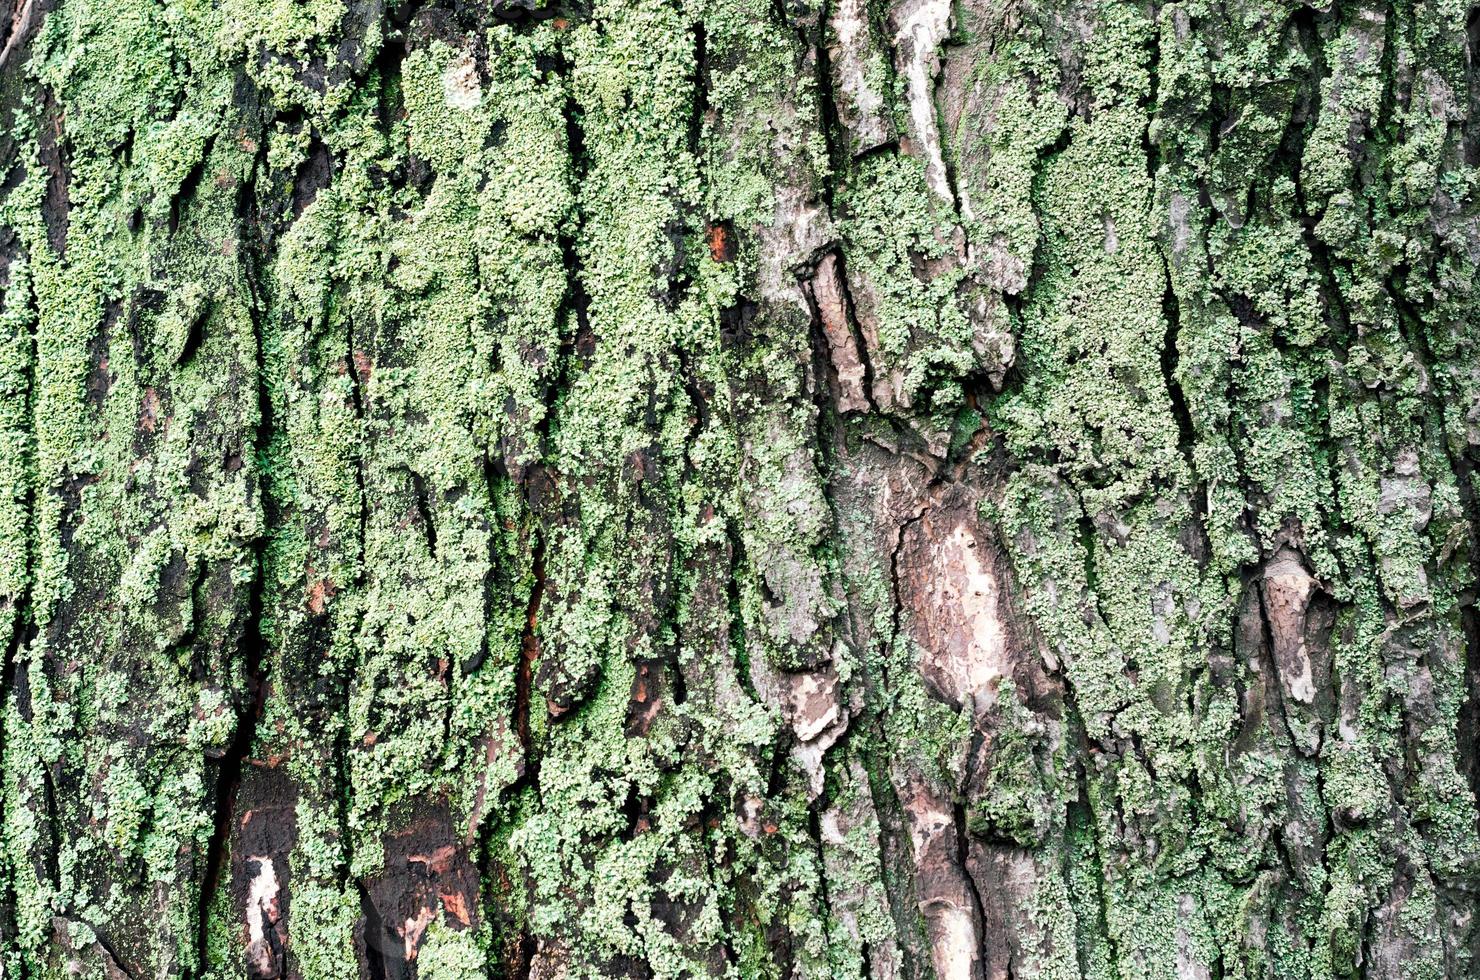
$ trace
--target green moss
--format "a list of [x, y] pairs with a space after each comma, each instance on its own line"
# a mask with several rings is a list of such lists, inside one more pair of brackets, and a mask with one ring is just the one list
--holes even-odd
[[435, 918], [428, 926], [417, 957], [417, 975], [432, 980], [472, 980], [487, 976], [488, 967], [485, 954], [473, 933], [465, 930], [453, 930], [444, 925], [441, 918]]
[[[1035, 738], [1025, 727], [1032, 724], [1013, 683], [1006, 680], [999, 688], [996, 707], [1000, 714], [999, 729], [995, 734], [990, 766], [980, 791], [980, 799], [968, 819], [968, 829], [979, 836], [1013, 840], [1026, 848], [1041, 845], [1062, 820], [1063, 793], [1044, 786], [1044, 774], [1034, 756]], [[1050, 772], [1062, 771], [1062, 759], [1051, 767]]]

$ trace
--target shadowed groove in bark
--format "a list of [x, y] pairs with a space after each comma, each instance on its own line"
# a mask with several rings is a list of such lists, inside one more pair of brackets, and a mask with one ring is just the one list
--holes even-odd
[[[34, 484], [28, 477], [34, 450], [31, 440], [23, 437], [18, 443], [11, 441], [11, 450], [2, 468], [7, 486], [0, 501], [9, 522], [19, 525], [19, 536], [13, 529], [3, 548], [4, 587], [0, 589], [0, 634], [3, 638], [3, 660], [0, 664], [0, 695], [9, 705], [15, 693], [19, 658], [32, 642], [37, 632], [32, 613], [32, 584], [34, 580], [34, 549], [31, 539], [36, 504]], [[0, 223], [0, 306], [15, 324], [0, 342], [0, 350], [5, 350], [3, 430], [9, 435], [16, 430], [24, 432], [31, 418], [34, 383], [35, 336], [29, 317], [21, 314], [33, 310], [32, 298], [19, 287], [16, 264], [23, 259], [21, 240], [13, 228]], [[23, 179], [24, 164], [18, 157], [16, 140], [0, 138], [0, 168], [6, 175], [0, 195], [15, 194]], [[17, 927], [14, 888], [7, 875], [0, 879], [0, 942], [10, 945], [16, 941]], [[0, 77], [0, 123], [14, 124], [25, 84], [11, 74]], [[6, 56], [20, 50], [27, 39], [17, 26], [6, 40]], [[6, 757], [5, 733], [0, 731], [0, 765]], [[7, 58], [0, 55], [0, 68]]]
[[197, 925], [197, 951], [203, 958], [209, 942], [207, 912], [219, 888], [223, 887], [223, 872], [229, 860], [227, 848], [233, 820], [237, 817], [237, 797], [245, 766], [253, 763], [251, 756], [266, 695], [266, 646], [261, 630], [262, 606], [263, 600], [259, 554], [250, 595], [248, 619], [244, 629], [241, 656], [246, 683], [247, 701], [237, 718], [235, 731], [221, 758], [216, 763], [218, 772], [214, 789], [214, 824], [205, 852], [205, 870], [202, 878], [199, 903], [200, 913]]
[[537, 630], [540, 603], [545, 587], [543, 541], [536, 543], [534, 553], [534, 584], [530, 591], [525, 624], [521, 639], [521, 656], [519, 660], [515, 707], [516, 729], [527, 757], [526, 763], [528, 778], [532, 784], [538, 786], [538, 757], [535, 753], [530, 730], [531, 688], [534, 671], [539, 661], [540, 647]]

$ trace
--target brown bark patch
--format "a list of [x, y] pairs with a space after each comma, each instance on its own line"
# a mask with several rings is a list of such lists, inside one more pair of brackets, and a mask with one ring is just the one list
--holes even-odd
[[711, 257], [715, 263], [726, 263], [733, 262], [736, 257], [736, 250], [733, 233], [726, 221], [709, 226], [706, 235]]
[[477, 925], [478, 872], [452, 824], [451, 815], [444, 804], [417, 813], [403, 829], [387, 835], [384, 841], [386, 861], [382, 875], [363, 882], [371, 913], [358, 932], [365, 948], [358, 951], [363, 962], [378, 957], [388, 977], [409, 977], [428, 928], [440, 913], [446, 925], [459, 930]]
[[899, 580], [903, 608], [910, 612], [910, 629], [920, 649], [921, 670], [928, 684], [939, 697], [956, 708], [972, 703], [980, 711], [995, 698], [1001, 679], [1015, 675], [1021, 655], [1012, 633], [1004, 592], [1006, 570], [1002, 554], [982, 533], [969, 505], [932, 509], [904, 529], [899, 565], [912, 571]]
[[231, 850], [231, 897], [241, 925], [246, 974], [252, 980], [270, 980], [289, 976], [288, 950], [289, 944], [288, 919], [291, 879], [290, 855], [297, 841], [296, 815], [297, 789], [289, 777], [275, 769], [253, 768], [246, 773], [239, 792], [240, 816], [236, 817]]
[[866, 364], [853, 329], [846, 291], [836, 253], [829, 253], [819, 264], [811, 285], [812, 294], [838, 384], [838, 408], [841, 413], [868, 411]]

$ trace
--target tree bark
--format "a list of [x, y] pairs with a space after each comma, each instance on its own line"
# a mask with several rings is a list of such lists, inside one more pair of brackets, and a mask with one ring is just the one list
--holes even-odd
[[602, 977], [1145, 978], [1459, 978], [1480, 975], [1480, 616], [1480, 8], [1467, 0], [1183, 0], [0, 0], [0, 647], [5, 651], [0, 762], [0, 976], [345, 980]]

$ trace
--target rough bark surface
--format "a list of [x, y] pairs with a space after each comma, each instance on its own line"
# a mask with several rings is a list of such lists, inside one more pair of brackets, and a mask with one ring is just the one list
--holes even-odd
[[1468, 0], [193, 0], [0, 0], [0, 960], [5, 978], [392, 980], [615, 977], [1115, 978], [1456, 978], [1480, 976], [1480, 614], [1480, 8]]

